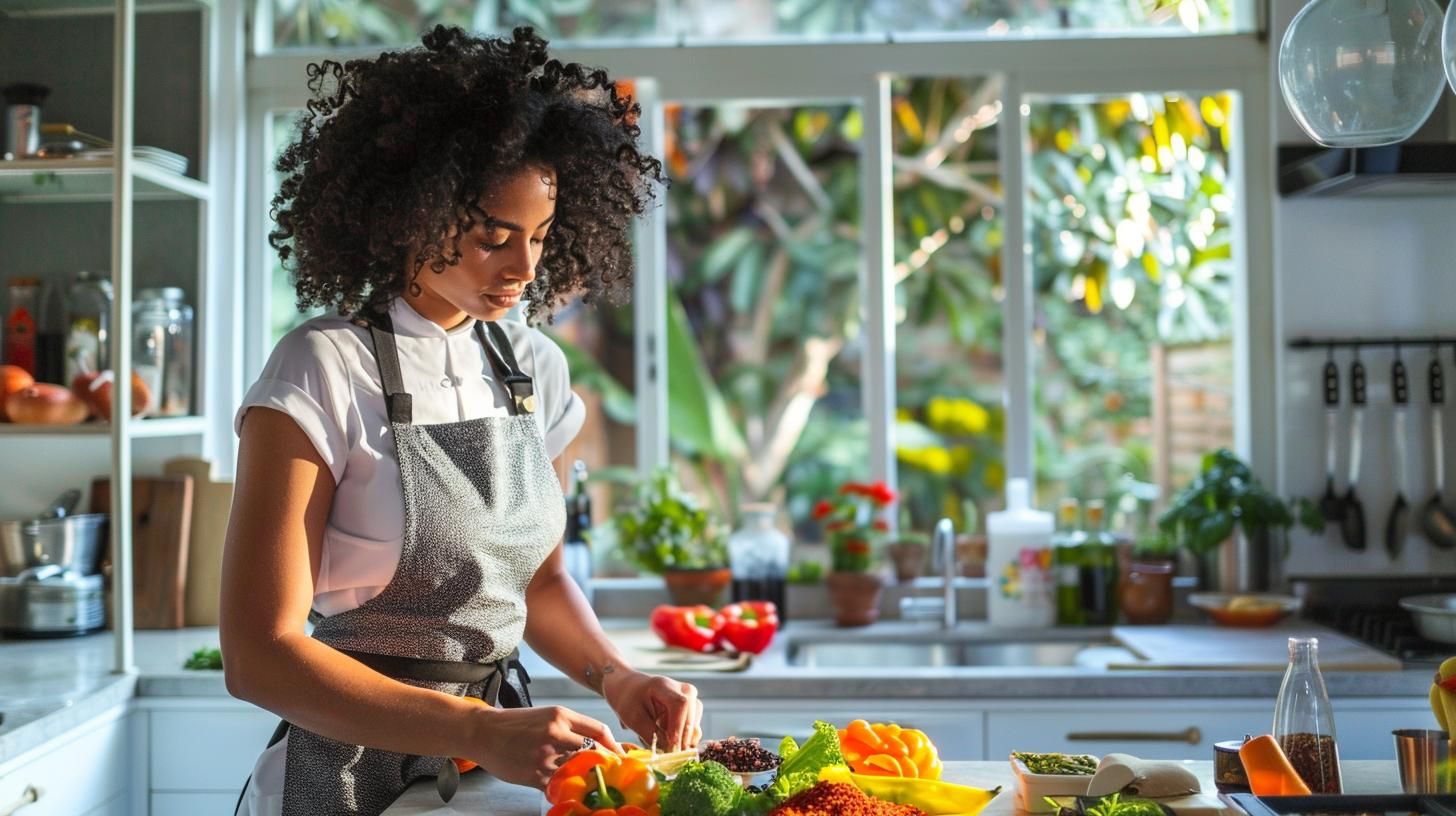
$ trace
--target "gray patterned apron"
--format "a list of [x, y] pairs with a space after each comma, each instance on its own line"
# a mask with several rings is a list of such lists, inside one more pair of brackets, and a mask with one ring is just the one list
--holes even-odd
[[[410, 395], [404, 391], [392, 325], [387, 314], [371, 316], [369, 323], [400, 467], [405, 513], [402, 550], [394, 576], [381, 593], [356, 608], [316, 620], [313, 637], [404, 683], [511, 707], [529, 706], [525, 672], [515, 658], [526, 620], [525, 588], [563, 534], [566, 514], [560, 486], [535, 418], [531, 378], [520, 371], [503, 329], [488, 323], [492, 345], [478, 321], [474, 328], [497, 375], [510, 393], [509, 415], [434, 425], [414, 425]], [[448, 758], [412, 756], [342, 743], [284, 723], [287, 736], [283, 816], [381, 813], [415, 780], [455, 771]]]

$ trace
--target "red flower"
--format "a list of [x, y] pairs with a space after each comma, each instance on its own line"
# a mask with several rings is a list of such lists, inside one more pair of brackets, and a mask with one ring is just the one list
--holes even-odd
[[887, 532], [889, 528], [888, 522], [883, 519], [877, 519], [872, 522], [873, 529], [883, 532]]
[[833, 504], [827, 500], [821, 500], [813, 507], [813, 518], [816, 520], [821, 520], [831, 514], [835, 509]]
[[844, 548], [847, 553], [854, 555], [867, 555], [870, 550], [868, 542], [858, 539], [852, 539], [845, 543]]
[[883, 482], [877, 482], [868, 487], [868, 491], [864, 494], [880, 505], [887, 505], [894, 502], [897, 497], [897, 493]]
[[825, 525], [825, 530], [828, 532], [834, 532], [850, 528], [854, 525], [849, 520], [840, 519]]

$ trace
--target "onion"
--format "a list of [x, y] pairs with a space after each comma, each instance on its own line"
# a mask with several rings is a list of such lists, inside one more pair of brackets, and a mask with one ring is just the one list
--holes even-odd
[[62, 386], [38, 382], [11, 395], [5, 399], [5, 410], [11, 421], [20, 424], [59, 425], [78, 424], [87, 418], [87, 406], [68, 389]]
[[[109, 421], [111, 417], [113, 384], [114, 374], [110, 369], [97, 375], [79, 375], [73, 385], [75, 391], [88, 401], [92, 412], [103, 421]], [[131, 396], [132, 415], [136, 416], [147, 410], [151, 399], [150, 389], [144, 380], [136, 373], [132, 371], [131, 378], [132, 391]]]

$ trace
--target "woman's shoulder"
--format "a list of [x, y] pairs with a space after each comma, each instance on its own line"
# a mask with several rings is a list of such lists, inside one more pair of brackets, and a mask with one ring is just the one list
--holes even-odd
[[346, 317], [337, 315], [320, 315], [306, 320], [283, 335], [276, 344], [265, 368], [271, 370], [296, 369], [300, 367], [328, 370], [338, 368], [348, 368], [364, 347], [365, 331]]

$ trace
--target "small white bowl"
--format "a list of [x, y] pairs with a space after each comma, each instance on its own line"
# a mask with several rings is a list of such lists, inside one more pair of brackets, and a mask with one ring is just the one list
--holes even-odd
[[[1068, 775], [1064, 774], [1033, 774], [1022, 761], [1012, 755], [1010, 761], [1015, 777], [1019, 810], [1030, 813], [1050, 813], [1055, 809], [1045, 801], [1045, 797], [1076, 796], [1085, 796], [1093, 774]], [[1098, 758], [1086, 755], [1096, 762]]]

